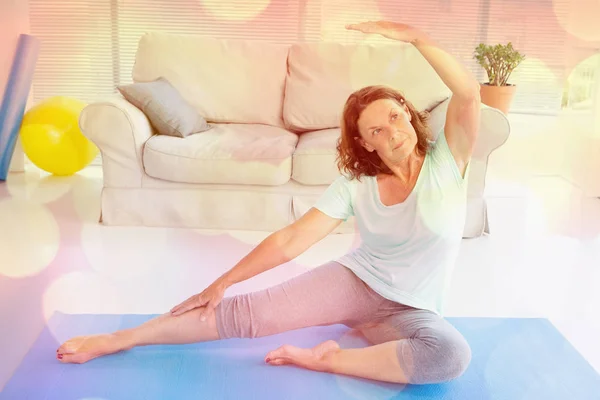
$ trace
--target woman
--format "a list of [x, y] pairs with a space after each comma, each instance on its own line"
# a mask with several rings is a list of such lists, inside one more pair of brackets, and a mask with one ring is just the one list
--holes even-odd
[[[431, 65], [452, 92], [445, 125], [434, 145], [429, 140], [425, 114], [420, 113], [399, 93], [384, 87], [365, 87], [349, 96], [344, 108], [341, 139], [338, 144], [338, 166], [349, 176], [341, 176], [325, 192], [314, 207], [296, 222], [270, 235], [235, 266], [198, 295], [194, 295], [165, 314], [134, 328], [109, 334], [73, 338], [59, 347], [57, 357], [63, 362], [82, 363], [99, 356], [151, 344], [180, 344], [229, 338], [259, 337], [310, 326], [345, 324], [363, 335], [373, 344], [367, 348], [341, 349], [335, 341], [327, 341], [311, 349], [302, 349], [286, 345], [267, 354], [264, 361], [272, 365], [294, 364], [309, 369], [390, 382], [420, 384], [444, 382], [460, 376], [471, 362], [470, 348], [461, 334], [439, 314], [462, 236], [465, 216], [466, 176], [477, 133], [480, 104], [478, 83], [456, 60], [438, 47], [422, 32], [404, 24], [381, 21], [349, 25], [347, 29], [377, 34], [414, 45]], [[357, 250], [270, 289], [223, 299], [225, 290], [232, 285], [293, 259], [334, 230], [340, 223], [355, 214], [363, 242]]]

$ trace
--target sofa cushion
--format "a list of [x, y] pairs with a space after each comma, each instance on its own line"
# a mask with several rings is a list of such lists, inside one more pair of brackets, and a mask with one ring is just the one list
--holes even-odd
[[143, 35], [140, 40], [133, 69], [133, 82], [145, 82], [152, 81], [162, 76], [169, 80], [179, 92], [208, 122], [225, 123], [259, 123], [283, 127], [282, 109], [287, 67], [288, 45], [240, 39], [218, 39], [204, 36], [151, 32]]
[[303, 133], [300, 135], [297, 147], [293, 157], [292, 172], [292, 178], [298, 182], [307, 185], [327, 185], [333, 182], [340, 174], [336, 162], [336, 157], [337, 153], [336, 148], [337, 141], [340, 136], [341, 132], [339, 128], [330, 129]]
[[143, 159], [145, 172], [152, 177], [175, 182], [224, 184], [267, 185], [280, 185], [289, 181], [291, 174], [291, 159], [298, 140], [298, 136], [281, 128], [264, 125], [244, 124], [213, 124], [213, 128], [200, 135], [192, 135], [184, 138], [156, 135], [150, 138], [144, 146]]
[[159, 134], [181, 137], [185, 137], [195, 133], [199, 133], [212, 128], [201, 115], [187, 102], [181, 96], [178, 92], [166, 79], [162, 77], [153, 82], [137, 83], [118, 86], [117, 88], [122, 95], [145, 114]]
[[414, 46], [403, 44], [347, 44], [322, 42], [320, 43], [301, 43], [292, 45], [288, 59], [288, 78], [286, 82], [286, 94], [284, 102], [283, 117], [287, 128], [298, 132], [339, 127], [344, 105], [349, 95], [354, 91], [369, 85], [386, 85], [399, 90], [420, 110], [428, 110], [438, 104], [449, 96], [450, 92], [434, 70]]

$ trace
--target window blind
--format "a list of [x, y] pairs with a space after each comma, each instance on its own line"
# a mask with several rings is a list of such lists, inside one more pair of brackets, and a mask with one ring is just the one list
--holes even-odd
[[345, 30], [345, 24], [367, 21], [388, 20], [404, 23], [415, 27], [425, 32], [457, 58], [478, 77], [483, 77], [481, 70], [476, 66], [476, 62], [473, 58], [473, 52], [482, 37], [481, 4], [483, 0], [467, 0], [449, 1], [427, 0], [418, 2], [407, 0], [321, 0], [318, 12], [320, 23], [317, 27], [320, 40], [347, 43], [387, 44], [395, 42], [379, 35], [366, 35], [359, 32]]
[[320, 39], [349, 43], [361, 42], [370, 43], [391, 43], [389, 39], [374, 35], [366, 36], [360, 33], [349, 32], [344, 29], [345, 24], [373, 20], [389, 20], [405, 23], [423, 30], [465, 65], [481, 83], [487, 82], [487, 74], [473, 57], [475, 49], [480, 42], [490, 45], [511, 43], [528, 58], [513, 73], [509, 82], [517, 85], [517, 91], [510, 112], [541, 114], [554, 114], [560, 110], [562, 94], [565, 79], [566, 35], [556, 20], [567, 15], [571, 4], [565, 1], [554, 3], [549, 0], [428, 0], [416, 2], [411, 0], [320, 0], [319, 25], [312, 28], [319, 30]]
[[510, 112], [540, 114], [555, 114], [560, 111], [564, 85], [566, 80], [567, 35], [557, 20], [568, 15], [570, 3], [562, 1], [555, 2], [548, 0], [494, 0], [487, 5], [486, 32], [486, 43], [491, 44], [512, 42], [513, 46], [527, 58], [513, 72], [508, 82], [516, 85], [516, 92]]
[[509, 82], [517, 84], [517, 92], [511, 112], [552, 113], [559, 109], [565, 80], [565, 34], [557, 21], [568, 17], [573, 2], [562, 0], [425, 0], [417, 2], [410, 0], [30, 0], [31, 33], [41, 39], [42, 44], [32, 88], [34, 101], [57, 95], [73, 96], [88, 102], [115, 92], [116, 85], [129, 83], [140, 35], [149, 30], [227, 38], [239, 38], [286, 43], [301, 41], [323, 41], [389, 43], [390, 39], [347, 31], [344, 27], [346, 23], [383, 19], [404, 22], [424, 30], [468, 67], [482, 83], [487, 80], [486, 74], [473, 58], [473, 51], [480, 42], [491, 44], [512, 42], [516, 48], [527, 56], [527, 60], [514, 72]]
[[86, 102], [92, 101], [100, 96], [113, 93], [114, 87], [113, 55], [115, 50], [112, 38], [111, 5], [109, 1], [45, 0], [29, 0], [30, 26], [31, 34], [40, 39], [40, 51], [32, 83], [32, 96], [35, 103], [53, 96], [71, 96]]
[[117, 35], [119, 54], [119, 83], [131, 83], [131, 73], [135, 59], [135, 55], [139, 39], [145, 31], [153, 31], [188, 34], [194, 34], [219, 38], [259, 40], [287, 44], [303, 40], [301, 26], [302, 0], [260, 0], [256, 1], [206, 0], [156, 0], [150, 2], [146, 0], [131, 0], [117, 2], [116, 15]]
[[33, 84], [34, 101], [57, 95], [73, 96], [88, 102], [114, 92], [117, 85], [129, 83], [139, 39], [144, 32], [151, 31], [204, 35], [221, 38], [264, 40], [279, 43], [290, 43], [304, 39], [301, 21], [304, 1], [300, 0], [151, 0], [30, 0], [31, 33], [40, 38], [42, 44]]

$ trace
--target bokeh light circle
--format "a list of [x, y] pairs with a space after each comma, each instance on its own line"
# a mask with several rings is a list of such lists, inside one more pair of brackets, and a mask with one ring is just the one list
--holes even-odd
[[22, 200], [39, 204], [46, 204], [57, 200], [66, 194], [69, 190], [71, 186], [71, 181], [70, 177], [62, 177], [54, 176], [44, 172], [40, 172], [33, 170], [18, 174], [12, 174], [6, 182], [9, 194], [15, 199]]
[[323, 11], [328, 16], [323, 21], [321, 33], [324, 40], [345, 43], [361, 43], [370, 44], [388, 42], [392, 41], [378, 34], [365, 34], [361, 32], [346, 29], [346, 25], [364, 22], [384, 20], [383, 15], [379, 12], [377, 4], [374, 0], [349, 0], [342, 8], [341, 4], [333, 5], [329, 8]]
[[508, 81], [508, 83], [516, 84], [518, 86], [526, 83], [529, 84], [551, 86], [560, 89], [561, 87], [559, 80], [555, 72], [550, 69], [546, 63], [538, 58], [532, 57], [527, 57], [512, 73]]
[[[122, 314], [123, 308], [117, 286], [111, 280], [93, 272], [76, 271], [61, 276], [52, 282], [46, 290], [43, 296], [43, 314], [46, 321], [50, 322], [52, 315], [56, 312], [68, 314]], [[72, 331], [65, 330], [63, 324], [47, 323], [53, 336], [61, 343], [74, 337], [84, 334], [107, 333], [105, 332], [94, 332]], [[108, 332], [119, 330], [121, 318], [113, 318], [107, 327], [106, 323], [103, 327]], [[87, 327], [78, 327], [74, 329], [84, 329]]]
[[600, 1], [596, 0], [553, 0], [553, 11], [559, 23], [564, 30], [580, 39], [587, 41], [596, 41], [600, 40], [600, 24], [598, 24], [598, 18], [600, 15]]
[[356, 234], [352, 233], [345, 233], [343, 234], [330, 234], [322, 240], [316, 243], [297, 257], [296, 257], [294, 261], [299, 264], [310, 268], [314, 268], [343, 256], [351, 251], [356, 241]]
[[82, 248], [89, 263], [96, 272], [113, 279], [123, 281], [144, 276], [153, 272], [163, 270], [164, 264], [169, 262], [167, 255], [168, 239], [169, 230], [160, 228], [108, 226], [96, 224], [88, 224], [83, 226], [82, 233]]
[[21, 278], [34, 275], [45, 269], [57, 255], [60, 241], [60, 233], [58, 224], [52, 214], [45, 206], [20, 200], [8, 200], [0, 201], [0, 219], [3, 227], [0, 231], [0, 254], [2, 258], [0, 265], [0, 275], [16, 278]]
[[[563, 102], [566, 108], [581, 110], [593, 110], [595, 104], [598, 100], [594, 99], [594, 93], [593, 86], [600, 78], [600, 51], [580, 61], [570, 70], [567, 77], [563, 94]], [[587, 127], [594, 122], [587, 121]], [[586, 134], [590, 131], [586, 130], [583, 134]], [[600, 93], [595, 95], [600, 96]]]

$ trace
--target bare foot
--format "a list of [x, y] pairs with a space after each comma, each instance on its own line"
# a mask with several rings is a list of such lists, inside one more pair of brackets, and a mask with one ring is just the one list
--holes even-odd
[[304, 349], [289, 345], [285, 345], [267, 354], [265, 361], [271, 365], [281, 365], [292, 364], [315, 371], [324, 372], [329, 372], [329, 356], [337, 352], [340, 348], [337, 342], [330, 340], [317, 345], [311, 349]]
[[128, 350], [133, 347], [124, 335], [114, 334], [99, 334], [101, 335], [82, 336], [76, 337], [69, 340], [62, 344], [57, 351], [57, 359], [64, 363], [76, 363], [81, 364], [98, 357], [115, 353], [121, 351]]

